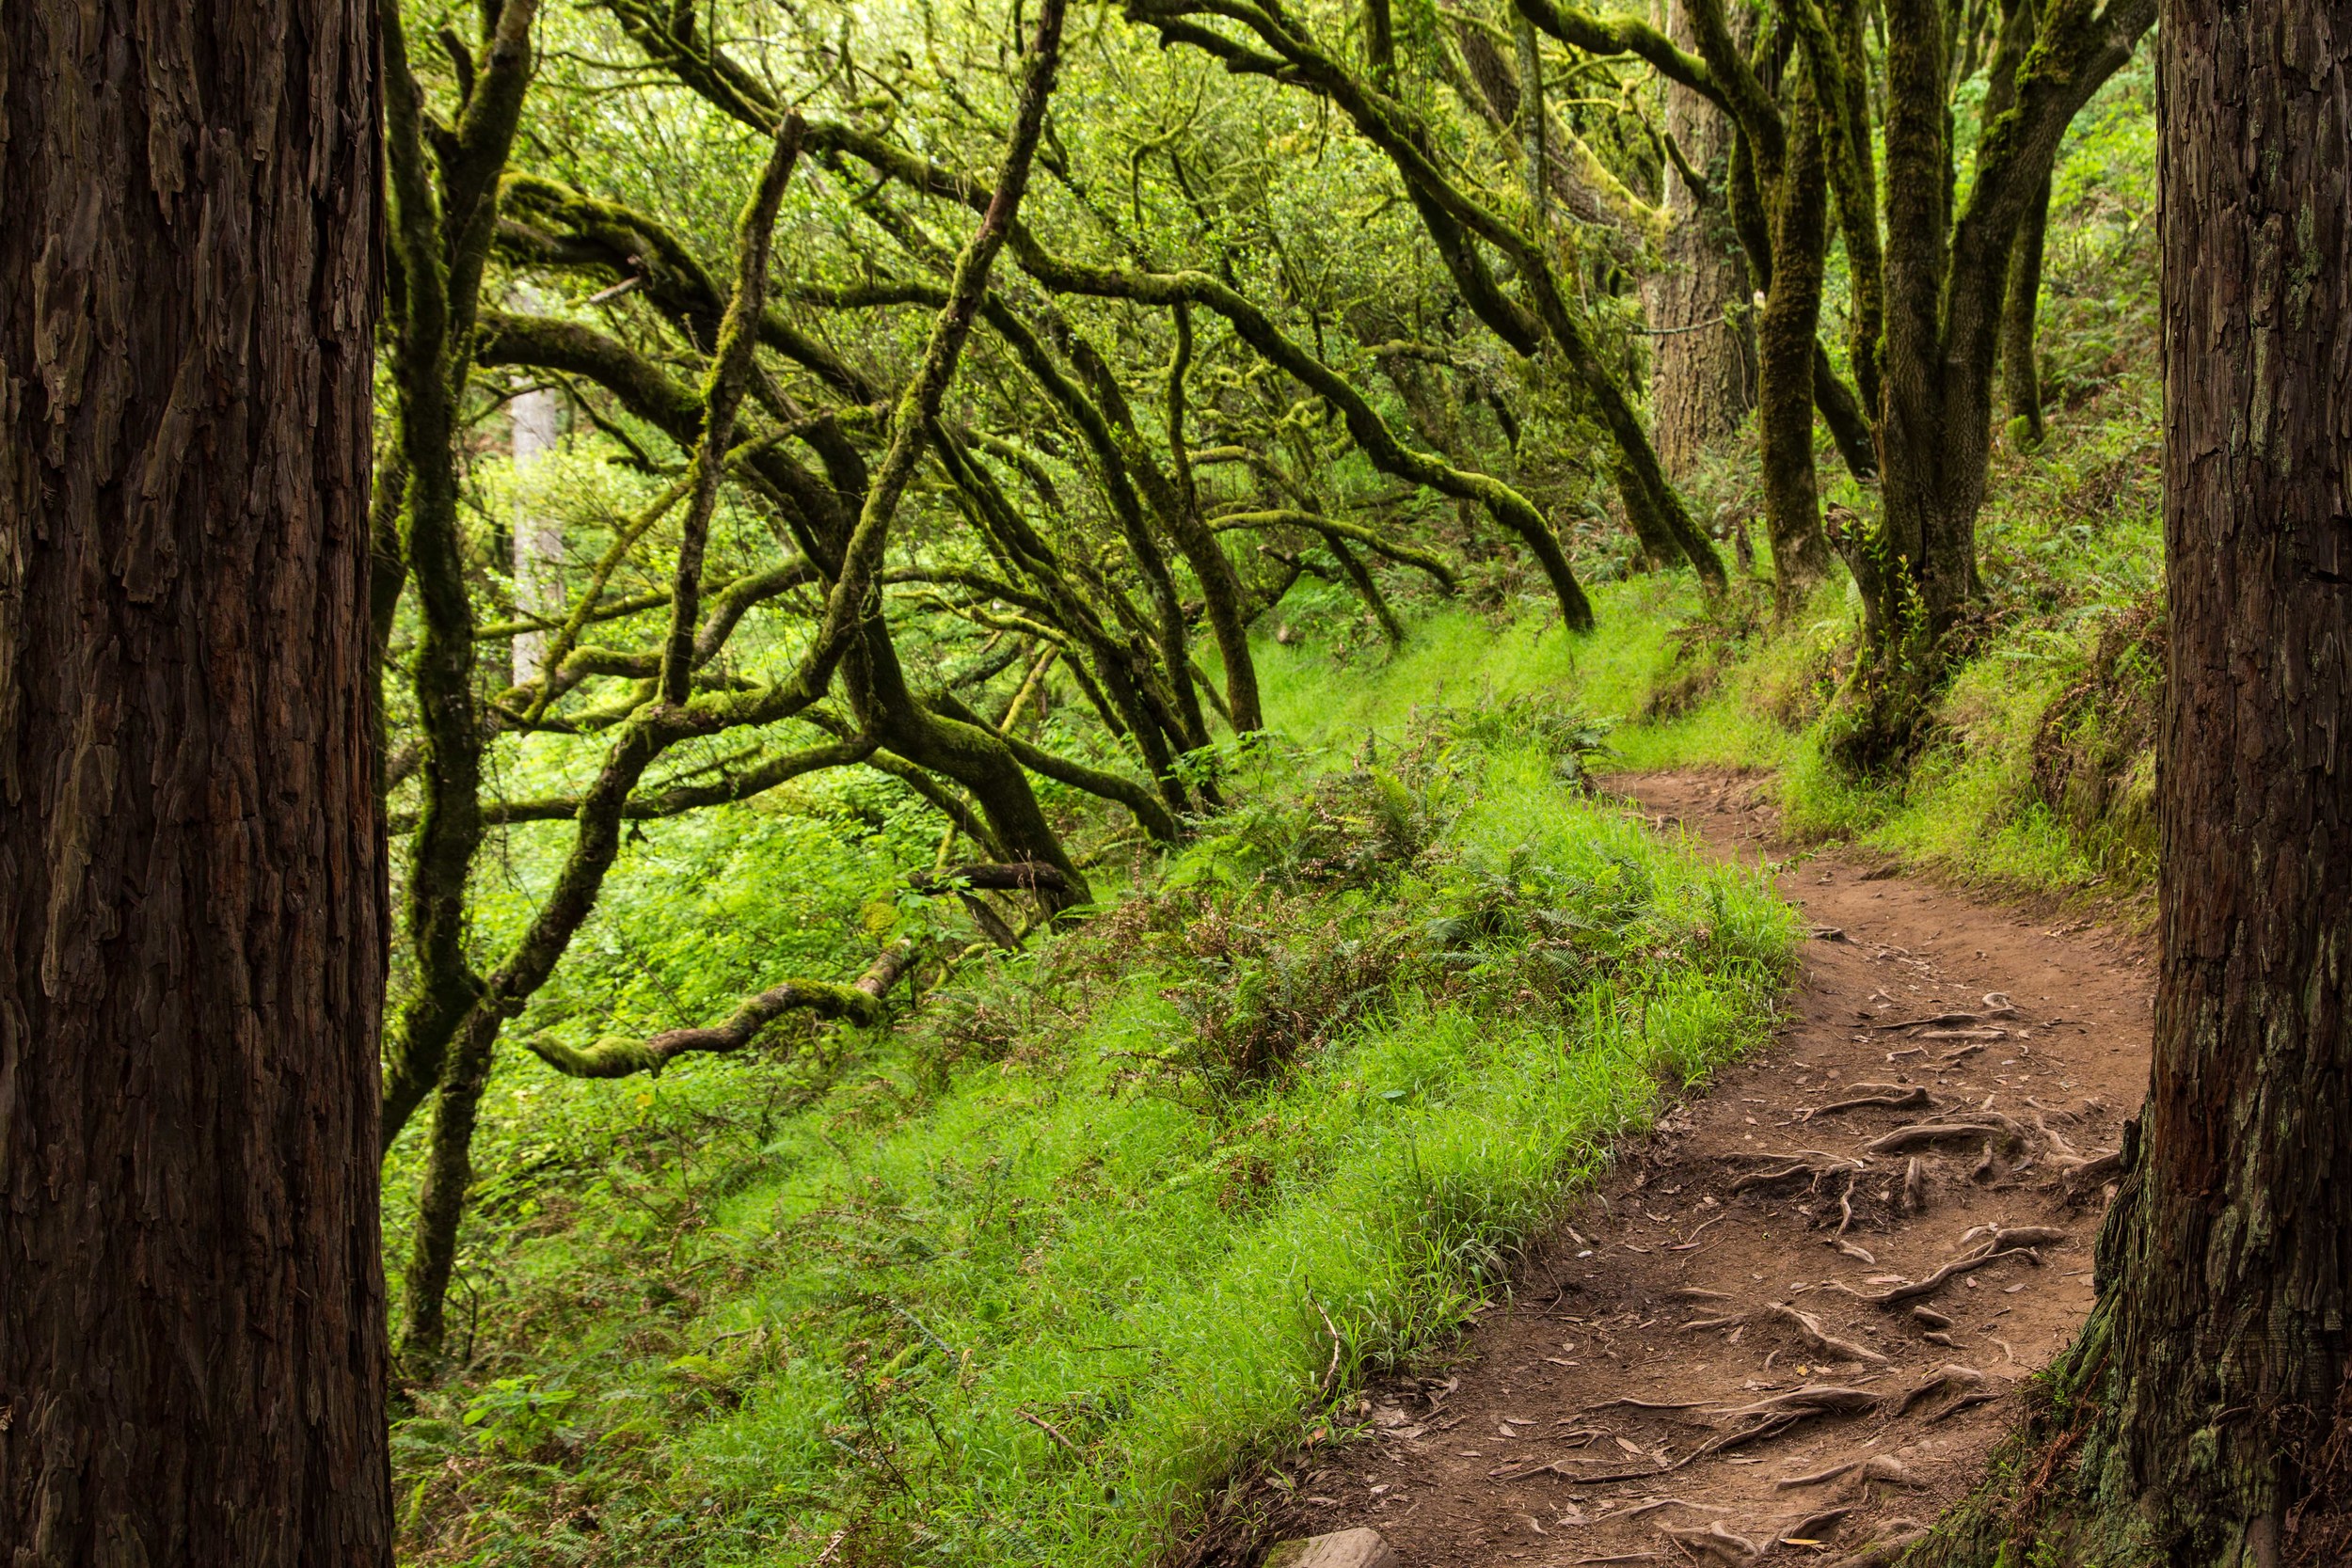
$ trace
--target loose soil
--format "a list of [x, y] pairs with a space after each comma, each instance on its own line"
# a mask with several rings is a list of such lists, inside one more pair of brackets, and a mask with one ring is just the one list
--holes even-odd
[[[1928, 1521], [1981, 1476], [1986, 1453], [2017, 1415], [2019, 1383], [2068, 1344], [2091, 1305], [2092, 1241], [2110, 1189], [2078, 1163], [2113, 1150], [2146, 1089], [2153, 974], [2134, 943], [1910, 879], [1851, 854], [1782, 849], [1759, 778], [1677, 773], [1611, 780], [1661, 832], [1687, 831], [1708, 853], [1778, 863], [1778, 888], [1813, 924], [1777, 1040], [1674, 1109], [1523, 1262], [1509, 1301], [1487, 1310], [1443, 1370], [1375, 1384], [1358, 1413], [1371, 1435], [1306, 1452], [1257, 1481], [1252, 1509], [1272, 1530], [1200, 1542], [1195, 1559], [1247, 1562], [1265, 1542], [1368, 1525], [1412, 1568], [1525, 1562], [1528, 1566], [1842, 1560]], [[1869, 1298], [1918, 1285], [1993, 1241], [1994, 1255], [1895, 1301]], [[1958, 1122], [1986, 1130], [1892, 1140], [1901, 1129]]]

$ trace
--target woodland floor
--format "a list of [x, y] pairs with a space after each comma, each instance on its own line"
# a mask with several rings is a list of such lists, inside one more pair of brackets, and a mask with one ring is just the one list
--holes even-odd
[[[1986, 1453], [2015, 1418], [2020, 1382], [2067, 1344], [2091, 1304], [2091, 1248], [2107, 1188], [2068, 1193], [2072, 1160], [2112, 1151], [2146, 1085], [2153, 977], [2137, 945], [2078, 922], [2059, 923], [1899, 875], [1856, 855], [1782, 849], [1759, 778], [1682, 772], [1611, 779], [1663, 832], [1684, 827], [1716, 855], [1781, 860], [1778, 887], [1813, 923], [1802, 976], [1775, 1041], [1670, 1112], [1522, 1265], [1510, 1300], [1486, 1312], [1447, 1368], [1368, 1389], [1373, 1437], [1304, 1454], [1257, 1483], [1272, 1533], [1200, 1544], [1209, 1560], [1248, 1561], [1264, 1542], [1371, 1525], [1411, 1568], [1523, 1562], [1534, 1568], [1608, 1563], [1836, 1560], [1931, 1519], [1980, 1476]], [[1896, 1302], [1868, 1301], [1984, 1247], [1996, 1226], [2015, 1247]], [[1994, 1127], [1878, 1153], [1866, 1146], [1902, 1128], [1962, 1121]], [[1980, 1022], [1897, 1026], [1949, 1013], [1979, 1014]], [[1907, 1102], [1829, 1111], [1836, 1102], [1875, 1097]], [[1988, 1018], [1987, 993], [2007, 997], [2016, 1013]]]

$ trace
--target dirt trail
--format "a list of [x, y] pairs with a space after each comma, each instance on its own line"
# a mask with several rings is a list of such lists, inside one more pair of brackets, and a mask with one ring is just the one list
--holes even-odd
[[[1979, 1475], [1986, 1451], [2015, 1417], [2015, 1385], [2068, 1342], [2091, 1303], [2091, 1244], [2107, 1191], [2095, 1179], [2070, 1203], [2070, 1162], [2113, 1150], [2146, 1085], [2152, 979], [2138, 955], [2097, 930], [2064, 927], [1896, 875], [1855, 857], [1781, 851], [1780, 889], [1814, 924], [1789, 1017], [1775, 1043], [1676, 1110], [1527, 1261], [1512, 1302], [1486, 1312], [1446, 1373], [1372, 1388], [1369, 1439], [1303, 1456], [1268, 1488], [1280, 1537], [1376, 1527], [1408, 1566], [1745, 1561], [1752, 1547], [1783, 1560], [1834, 1559], [1930, 1519]], [[1755, 862], [1775, 839], [1759, 779], [1682, 773], [1612, 780], [1665, 832], [1685, 826], [1713, 852]], [[1918, 1281], [1986, 1244], [1993, 1226], [2016, 1233], [1934, 1289], [1879, 1305], [1867, 1298]], [[1959, 1122], [1983, 1127], [1899, 1147], [1870, 1147], [1901, 1128]], [[1979, 1020], [1894, 1027], [1950, 1013]], [[1861, 1460], [1878, 1464], [1792, 1485]]]

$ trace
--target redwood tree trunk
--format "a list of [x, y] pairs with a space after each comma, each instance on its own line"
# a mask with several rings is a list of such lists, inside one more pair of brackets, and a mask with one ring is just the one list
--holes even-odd
[[2168, 0], [2160, 34], [2166, 518], [2171, 627], [2162, 808], [2161, 973], [2145, 1166], [2116, 1290], [2119, 1425], [2113, 1450], [2174, 1561], [2274, 1563], [2283, 1514], [2345, 1376], [2345, 1314], [2352, 1302], [2352, 1027], [2345, 965], [2352, 947], [2352, 779], [2343, 751], [2352, 710], [2352, 553], [2341, 481], [2352, 463], [2352, 30], [2337, 8], [2257, 0], [2228, 8]]
[[358, 0], [266, 0], [222, 8], [14, 0], [0, 18], [0, 1560], [19, 1564], [389, 1564], [383, 1309], [376, 1196], [376, 1052], [387, 924], [384, 854], [374, 793], [367, 502], [378, 187], [372, 9]]
[[[2134, 1170], [2102, 1234], [2092, 1321], [2053, 1378], [2029, 1453], [1912, 1560], [1973, 1568], [2026, 1562], [2173, 1563], [2229, 1568], [2343, 1563], [2343, 1449], [2328, 1453], [2346, 1381], [2346, 1310], [2352, 1300], [2352, 1014], [2344, 964], [2352, 943], [2352, 776], [2343, 752], [2352, 710], [2352, 552], [2341, 480], [2352, 459], [2352, 134], [2343, 107], [2352, 90], [2352, 31], [2336, 9], [2292, 0], [2249, 0], [2231, 8], [2168, 0], [2159, 38], [2169, 680], [2161, 769], [2160, 969], [2152, 1082]], [[2331, 1469], [2313, 1514], [2295, 1514]]]
[[[1650, 396], [1653, 436], [1661, 464], [1671, 479], [1687, 478], [1706, 447], [1736, 431], [1755, 403], [1756, 351], [1747, 305], [1751, 288], [1744, 261], [1721, 206], [1708, 207], [1670, 162], [1665, 176], [1665, 204], [1672, 221], [1664, 245], [1664, 265], [1643, 281], [1643, 304], [1654, 344]], [[1665, 127], [1690, 164], [1720, 192], [1726, 185], [1733, 135], [1729, 119], [1689, 87], [1669, 84], [1665, 90]], [[1681, 0], [1671, 0], [1666, 20], [1669, 35], [1685, 49], [1696, 48]], [[1744, 8], [1733, 21], [1736, 28], [1747, 20]]]

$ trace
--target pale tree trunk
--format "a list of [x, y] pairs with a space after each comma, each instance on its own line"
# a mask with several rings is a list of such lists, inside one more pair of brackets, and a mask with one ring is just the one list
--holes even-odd
[[[1748, 303], [1753, 285], [1722, 202], [1733, 136], [1729, 119], [1688, 87], [1666, 85], [1665, 126], [1692, 169], [1710, 182], [1713, 200], [1707, 203], [1669, 160], [1664, 178], [1664, 203], [1670, 219], [1661, 268], [1643, 280], [1642, 297], [1653, 352], [1650, 397], [1653, 438], [1667, 475], [1679, 481], [1691, 472], [1705, 448], [1735, 432], [1755, 403], [1756, 350]], [[1665, 0], [1663, 28], [1685, 50], [1697, 48], [1680, 0]], [[1735, 30], [1746, 23], [1745, 8], [1734, 17]]]
[[[2352, 467], [2352, 31], [2338, 9], [2292, 0], [2247, 0], [2232, 8], [2169, 0], [2160, 32], [2162, 261], [2169, 674], [2162, 766], [2161, 954], [2153, 1074], [2137, 1160], [2101, 1239], [2098, 1307], [2053, 1382], [2040, 1456], [2013, 1468], [2042, 1481], [1963, 1512], [1925, 1560], [1941, 1563], [2156, 1562], [2245, 1568], [2343, 1563], [2342, 1417], [2352, 1278], [2352, 1181], [2344, 1180], [2352, 1103], [2352, 769], [2344, 752], [2352, 723], [2352, 540], [2344, 532], [2342, 476]], [[2315, 1511], [2296, 1516], [2323, 1476]]]
[[389, 1513], [376, 1161], [377, 1040], [389, 916], [373, 743], [367, 467], [379, 237], [373, 10], [364, 0], [259, 0], [220, 7], [10, 1], [0, 16], [0, 1563], [34, 1565], [389, 1565]]
[[[548, 515], [545, 508], [523, 502], [513, 519], [512, 579], [517, 618], [560, 619], [564, 607], [564, 538], [561, 521]], [[536, 387], [511, 399], [508, 407], [512, 463], [518, 479], [525, 479], [543, 457], [556, 447], [561, 436], [561, 404], [553, 390]], [[518, 632], [513, 643], [512, 677], [518, 686], [537, 677], [547, 641], [546, 632]]]

